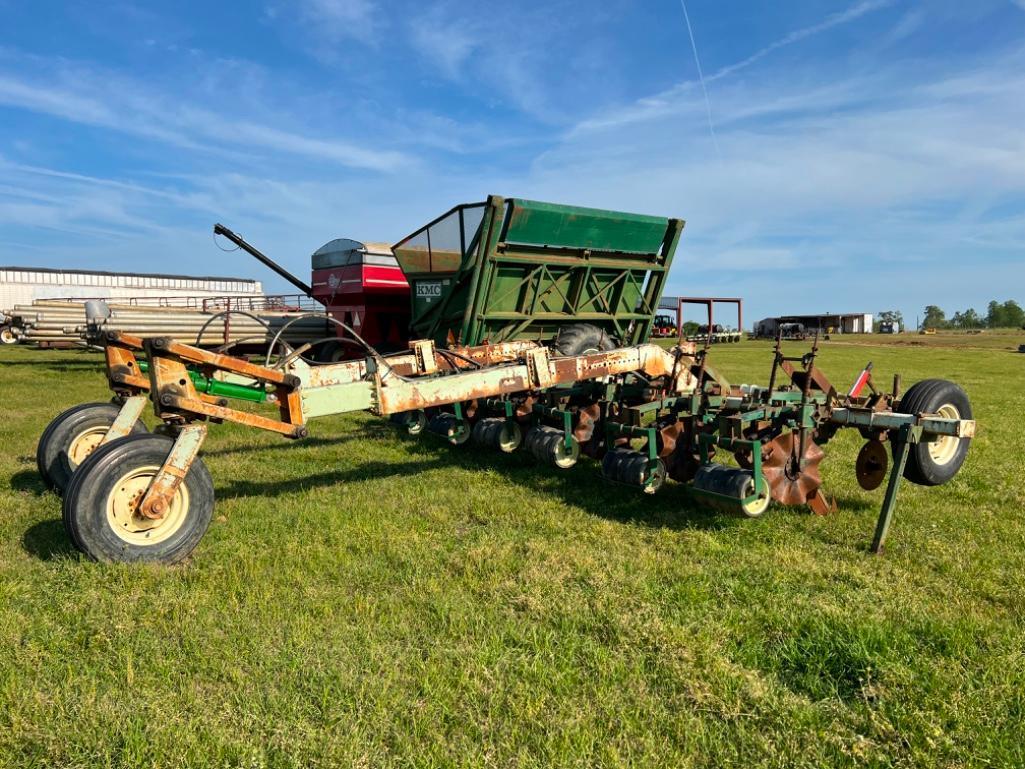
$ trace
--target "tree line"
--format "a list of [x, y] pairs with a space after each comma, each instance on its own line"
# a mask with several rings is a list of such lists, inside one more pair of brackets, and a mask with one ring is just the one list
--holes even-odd
[[[927, 305], [924, 309], [924, 316], [920, 326], [925, 329], [961, 329], [966, 330], [988, 328], [1025, 328], [1025, 310], [1014, 299], [1001, 302], [994, 300], [989, 302], [985, 316], [973, 308], [956, 312], [948, 319], [944, 310], [936, 305]], [[904, 320], [901, 312], [897, 310], [889, 310], [878, 313], [877, 330], [884, 324], [897, 324], [901, 330], [905, 328]]]

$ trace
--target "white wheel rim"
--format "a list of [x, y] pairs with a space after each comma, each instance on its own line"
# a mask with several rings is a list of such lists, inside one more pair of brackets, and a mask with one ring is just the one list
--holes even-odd
[[[928, 451], [933, 462], [937, 465], [944, 465], [952, 461], [957, 452], [960, 440], [957, 436], [942, 436], [928, 443]], [[960, 411], [952, 404], [945, 404], [936, 411], [937, 415], [943, 418], [960, 420]]]
[[75, 469], [100, 445], [109, 428], [105, 426], [95, 426], [86, 429], [77, 434], [70, 443], [67, 450], [67, 455], [70, 467]]
[[499, 447], [504, 453], [509, 453], [518, 448], [522, 440], [522, 434], [518, 425], [514, 423], [508, 423], [503, 424], [499, 439]]
[[412, 435], [416, 435], [423, 431], [427, 424], [426, 416], [423, 411], [413, 411], [409, 417], [406, 425], [408, 433]]
[[107, 521], [113, 532], [122, 540], [136, 546], [150, 546], [165, 541], [179, 531], [188, 516], [189, 504], [188, 488], [183, 484], [179, 487], [165, 515], [158, 519], [150, 519], [138, 514], [138, 506], [160, 468], [156, 465], [133, 469], [125, 474], [113, 487], [107, 498], [106, 509]]
[[664, 466], [660, 460], [654, 472], [646, 472], [642, 489], [647, 494], [655, 494], [664, 484], [666, 475]]
[[[748, 516], [754, 517], [762, 515], [768, 507], [770, 502], [770, 497], [767, 485], [763, 477], [762, 482], [763, 491], [760, 496], [753, 501], [742, 505], [745, 512]], [[745, 495], [749, 496], [754, 493], [754, 482], [753, 478], [745, 488]]]
[[564, 469], [573, 466], [578, 459], [579, 451], [579, 447], [575, 440], [571, 443], [571, 448], [566, 448], [564, 438], [560, 437], [555, 445], [554, 454], [554, 461], [557, 467]]

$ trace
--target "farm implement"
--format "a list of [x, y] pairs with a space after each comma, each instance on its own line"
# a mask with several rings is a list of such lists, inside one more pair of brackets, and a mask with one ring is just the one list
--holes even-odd
[[[760, 518], [773, 501], [823, 514], [835, 509], [818, 473], [824, 446], [841, 428], [857, 428], [866, 440], [856, 464], [857, 481], [868, 490], [887, 484], [872, 549], [879, 553], [885, 541], [902, 478], [921, 485], [942, 485], [962, 466], [975, 428], [967, 396], [955, 383], [927, 379], [900, 393], [899, 378], [885, 392], [874, 385], [870, 364], [847, 392], [838, 391], [816, 365], [817, 343], [806, 354], [788, 357], [777, 339], [768, 386], [732, 385], [711, 365], [709, 351], [683, 339], [670, 349], [648, 342], [667, 270], [684, 224], [680, 221], [491, 197], [486, 203], [454, 209], [392, 248], [411, 286], [412, 340], [404, 352], [384, 354], [362, 338], [357, 329], [334, 318], [346, 344], [359, 352], [349, 360], [315, 365], [287, 346], [272, 347], [263, 363], [217, 354], [164, 337], [142, 339], [111, 331], [105, 338], [107, 376], [116, 403], [84, 404], [60, 414], [43, 433], [38, 450], [40, 473], [63, 497], [63, 523], [76, 546], [95, 560], [177, 562], [194, 550], [212, 518], [214, 485], [199, 453], [210, 425], [228, 421], [298, 440], [307, 436], [309, 423], [325, 415], [362, 411], [388, 418], [410, 434], [433, 434], [453, 446], [472, 445], [507, 453], [522, 449], [555, 471], [571, 468], [584, 456], [599, 460], [603, 477], [649, 495], [676, 484], [710, 506], [745, 517]], [[149, 404], [162, 426], [150, 434], [139, 418]]]

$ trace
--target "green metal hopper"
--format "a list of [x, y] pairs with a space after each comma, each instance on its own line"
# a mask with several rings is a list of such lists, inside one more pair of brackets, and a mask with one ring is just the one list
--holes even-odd
[[674, 253], [685, 222], [681, 220], [491, 196], [484, 202], [457, 206], [397, 243], [392, 249], [411, 287], [412, 338], [432, 339], [439, 344], [456, 343], [466, 345], [522, 340], [548, 341], [557, 337], [559, 328], [575, 322], [596, 325], [622, 345], [636, 345], [648, 339]]

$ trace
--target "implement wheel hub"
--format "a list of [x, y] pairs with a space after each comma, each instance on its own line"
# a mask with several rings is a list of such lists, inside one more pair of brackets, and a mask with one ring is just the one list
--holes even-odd
[[189, 508], [189, 495], [185, 484], [180, 485], [174, 498], [162, 517], [154, 519], [144, 516], [138, 508], [160, 467], [153, 466], [133, 469], [120, 479], [109, 494], [106, 505], [108, 523], [119, 538], [136, 545], [151, 545], [166, 540], [179, 530], [187, 517]]
[[108, 426], [95, 426], [87, 429], [78, 434], [70, 443], [67, 450], [68, 461], [72, 468], [76, 468], [100, 445], [108, 430]]
[[[944, 465], [951, 461], [957, 453], [960, 439], [955, 436], [941, 436], [928, 443], [929, 455], [937, 465]], [[962, 417], [957, 407], [952, 404], [946, 404], [937, 409], [937, 415], [942, 418], [958, 420]]]

